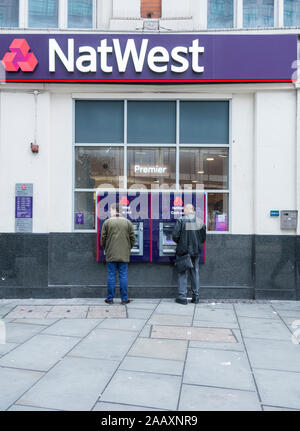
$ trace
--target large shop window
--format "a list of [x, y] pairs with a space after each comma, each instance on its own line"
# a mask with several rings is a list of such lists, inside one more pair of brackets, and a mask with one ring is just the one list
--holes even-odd
[[68, 0], [68, 28], [92, 28], [93, 24], [93, 0]]
[[208, 231], [229, 231], [229, 210], [230, 189], [229, 166], [230, 147], [229, 142], [229, 102], [220, 100], [210, 101], [163, 101], [77, 100], [75, 104], [74, 181], [74, 230], [95, 230], [95, 192], [99, 189], [129, 189], [166, 190], [194, 190], [207, 193]]
[[0, 0], [0, 27], [18, 27], [19, 23], [19, 0]]
[[233, 26], [233, 21], [234, 7], [233, 0], [208, 0], [207, 5], [208, 14], [207, 17], [207, 29], [232, 28]]
[[274, 27], [274, 0], [243, 0], [243, 26], [247, 28], [260, 27]]
[[32, 28], [58, 28], [58, 16], [59, 0], [28, 0], [28, 26]]
[[298, 0], [284, 0], [284, 25], [287, 26], [300, 26], [300, 1]]

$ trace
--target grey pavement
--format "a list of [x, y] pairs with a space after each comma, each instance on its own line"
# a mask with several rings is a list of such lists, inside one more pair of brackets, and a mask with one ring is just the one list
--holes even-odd
[[271, 411], [300, 410], [300, 329], [300, 301], [204, 301], [198, 304], [179, 305], [172, 299], [136, 299], [124, 307], [116, 300], [114, 305], [108, 306], [102, 298], [75, 298], [70, 299], [0, 299], [0, 410], [19, 411], [75, 411], [79, 410], [90, 411], [183, 411], [224, 410], [231, 411], [246, 410]]

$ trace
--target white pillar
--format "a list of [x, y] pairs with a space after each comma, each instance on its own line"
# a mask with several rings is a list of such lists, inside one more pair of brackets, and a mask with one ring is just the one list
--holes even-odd
[[96, 11], [97, 15], [97, 22], [96, 27], [100, 29], [101, 30], [108, 30], [110, 27], [110, 20], [112, 19], [113, 13], [113, 0], [97, 0], [97, 7]]
[[66, 29], [68, 25], [68, 0], [60, 0], [59, 3], [59, 24], [58, 24], [60, 29]]

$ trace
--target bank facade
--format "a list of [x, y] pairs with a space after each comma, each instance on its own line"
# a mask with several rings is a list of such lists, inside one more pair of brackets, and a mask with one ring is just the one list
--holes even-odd
[[[180, 207], [184, 202], [184, 194], [200, 199], [208, 232], [200, 272], [201, 298], [300, 299], [300, 227], [298, 217], [300, 206], [300, 97], [297, 73], [299, 52], [300, 2], [277, 1], [264, 4], [257, 1], [251, 9], [247, 1], [224, 1], [221, 8], [217, 1], [172, 1], [153, 2], [151, 11], [142, 1], [50, 1], [47, 10], [36, 2], [27, 1], [14, 2], [14, 8], [4, 10], [0, 30], [1, 68], [0, 104], [0, 297], [104, 297], [106, 290], [106, 272], [98, 242], [100, 197], [106, 193], [126, 202], [144, 193], [152, 211], [143, 227], [140, 223], [140, 240], [129, 268], [129, 292], [131, 297], [174, 297], [177, 289], [177, 275], [170, 259], [161, 259], [160, 240], [168, 245], [168, 220], [159, 213], [154, 217], [154, 201], [163, 202], [159, 196], [170, 195], [170, 206]], [[161, 226], [167, 230], [154, 238]]]

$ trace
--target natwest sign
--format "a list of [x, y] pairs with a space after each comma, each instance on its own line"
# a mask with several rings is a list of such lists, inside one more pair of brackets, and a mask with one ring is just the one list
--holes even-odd
[[75, 34], [7, 34], [0, 34], [0, 57], [6, 73], [5, 78], [7, 82], [139, 82], [144, 83], [153, 82], [166, 83], [187, 82], [196, 83], [219, 82], [292, 82], [295, 78], [295, 66], [297, 58], [297, 35], [290, 34], [278, 35], [196, 34], [97, 34], [93, 33]]

